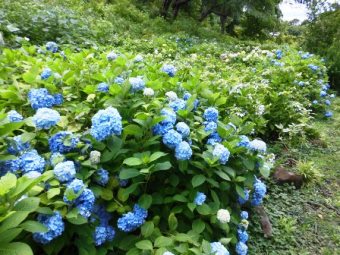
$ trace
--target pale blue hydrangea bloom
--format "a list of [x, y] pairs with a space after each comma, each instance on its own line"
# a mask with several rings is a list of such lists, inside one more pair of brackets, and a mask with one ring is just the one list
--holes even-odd
[[56, 111], [52, 109], [46, 108], [39, 108], [33, 118], [34, 123], [37, 129], [50, 129], [51, 127], [56, 125], [60, 120], [60, 114]]
[[105, 92], [105, 93], [109, 92], [109, 85], [107, 83], [103, 82], [101, 83], [99, 83], [97, 87], [97, 90], [101, 92]]
[[258, 179], [256, 179], [253, 188], [254, 188], [252, 197], [252, 201], [251, 202], [253, 206], [257, 206], [261, 204], [264, 197], [267, 191], [266, 186], [265, 184]]
[[94, 208], [95, 201], [95, 197], [93, 192], [91, 189], [85, 188], [78, 198], [74, 201], [74, 203], [76, 206], [80, 215], [86, 218], [89, 218]]
[[28, 98], [31, 104], [31, 107], [36, 110], [40, 108], [51, 108], [55, 103], [55, 98], [49, 93], [47, 89], [43, 88], [39, 88], [41, 89], [31, 89], [28, 94]]
[[249, 143], [249, 146], [250, 150], [259, 152], [261, 153], [265, 153], [267, 149], [266, 143], [260, 140], [256, 139], [255, 139]]
[[197, 205], [203, 205], [206, 199], [206, 195], [205, 194], [201, 192], [197, 192], [196, 196], [194, 200], [194, 203]]
[[48, 141], [49, 143], [49, 147], [51, 152], [67, 153], [72, 151], [72, 150], [76, 149], [77, 145], [79, 142], [79, 138], [72, 134], [72, 132], [64, 131], [60, 131], [52, 136]]
[[204, 131], [205, 130], [207, 132], [216, 132], [217, 128], [217, 123], [212, 121], [208, 122], [206, 122], [204, 123], [205, 127]]
[[107, 60], [111, 61], [115, 60], [118, 56], [115, 52], [112, 51], [108, 53], [107, 56]]
[[23, 120], [23, 116], [16, 111], [14, 110], [12, 110], [7, 113], [7, 117], [9, 122], [19, 122]]
[[324, 115], [325, 117], [329, 118], [333, 116], [333, 113], [330, 111], [326, 111]]
[[51, 53], [56, 53], [58, 50], [58, 46], [55, 42], [51, 41], [50, 41], [46, 43], [46, 50], [53, 52]]
[[247, 232], [245, 231], [247, 230], [242, 229], [238, 229], [237, 232], [238, 236], [238, 240], [241, 242], [245, 243], [247, 242], [249, 237]]
[[248, 248], [246, 244], [242, 242], [238, 242], [236, 246], [236, 253], [239, 255], [246, 255], [248, 250]]
[[330, 104], [331, 106], [331, 101], [329, 100], [325, 100], [325, 104], [329, 106]]
[[143, 79], [141, 79], [143, 78], [139, 76], [137, 77], [133, 77], [129, 78], [129, 82], [131, 85], [131, 91], [134, 92], [143, 90], [145, 87], [145, 83]]
[[214, 144], [222, 142], [222, 139], [217, 132], [215, 132], [209, 135], [209, 139], [207, 141], [207, 145], [216, 145]]
[[122, 119], [119, 113], [116, 108], [110, 107], [109, 107], [104, 110], [100, 110], [94, 115], [92, 119], [91, 134], [96, 140], [101, 141], [103, 140], [111, 135], [120, 135], [122, 131]]
[[321, 97], [325, 97], [327, 94], [327, 92], [322, 90], [321, 89], [320, 96]]
[[163, 72], [167, 73], [170, 77], [174, 77], [177, 71], [176, 67], [170, 64], [164, 64], [161, 69]]
[[21, 165], [21, 169], [23, 173], [27, 173], [31, 171], [36, 171], [41, 173], [44, 171], [45, 167], [45, 162], [44, 158], [41, 157], [36, 150], [32, 150], [25, 153], [20, 157]]
[[93, 238], [96, 246], [99, 246], [103, 244], [108, 241], [112, 241], [114, 239], [115, 233], [113, 227], [106, 225], [104, 226], [97, 226], [94, 233]]
[[124, 78], [118, 76], [118, 77], [115, 78], [114, 83], [119, 84], [119, 85], [123, 84], [125, 80], [124, 79]]
[[41, 176], [41, 173], [37, 171], [31, 171], [29, 172], [24, 174], [23, 176], [24, 176], [30, 179], [35, 179]]
[[163, 142], [167, 147], [171, 149], [175, 149], [178, 144], [182, 141], [182, 135], [176, 131], [172, 129], [173, 130], [168, 131], [163, 137]]
[[246, 219], [244, 220], [248, 219], [249, 215], [247, 211], [242, 211], [240, 215], [241, 217], [241, 219]]
[[167, 251], [162, 254], [164, 255], [174, 255], [174, 253]]
[[311, 64], [309, 64], [308, 67], [314, 72], [315, 72], [320, 68], [318, 66]]
[[74, 162], [70, 161], [64, 161], [66, 162], [61, 162], [56, 165], [53, 170], [55, 177], [61, 182], [68, 182], [74, 179], [75, 177], [76, 171], [75, 167]]
[[238, 144], [238, 146], [248, 148], [250, 144], [250, 141], [248, 137], [244, 135], [242, 135], [239, 137], [241, 140]]
[[214, 157], [218, 158], [220, 163], [224, 165], [225, 164], [226, 164], [229, 158], [230, 154], [229, 150], [222, 145], [223, 144], [216, 144], [215, 143], [214, 148], [212, 153]]
[[248, 189], [245, 189], [244, 192], [245, 197], [243, 198], [240, 196], [238, 197], [238, 201], [240, 205], [242, 205], [246, 203], [249, 199], [249, 195], [250, 193]]
[[44, 80], [48, 79], [51, 75], [52, 77], [52, 70], [49, 68], [44, 68], [41, 74], [40, 75], [41, 79]]
[[175, 101], [171, 101], [169, 104], [169, 107], [173, 109], [176, 113], [177, 112], [180, 110], [184, 110], [186, 107], [186, 101], [182, 99], [176, 99]]
[[54, 167], [57, 164], [64, 161], [65, 160], [65, 156], [62, 154], [58, 152], [54, 152], [56, 153], [52, 153], [50, 157], [50, 165]]
[[30, 143], [28, 142], [23, 143], [22, 139], [22, 135], [18, 135], [18, 136], [13, 137], [13, 141], [12, 139], [7, 149], [8, 153], [12, 154], [13, 155], [17, 155], [22, 153], [26, 151], [30, 148]]
[[176, 159], [181, 160], [189, 160], [191, 158], [192, 154], [192, 150], [190, 146], [186, 141], [182, 141], [176, 146], [175, 151], [175, 155]]
[[210, 242], [211, 250], [212, 254], [215, 255], [229, 255], [229, 251], [225, 248], [226, 247], [221, 244], [223, 243], [217, 242], [212, 242], [211, 244]]
[[190, 129], [188, 125], [184, 122], [179, 122], [176, 124], [176, 128], [177, 132], [181, 134], [183, 138], [185, 138], [189, 136], [190, 134]]
[[106, 170], [102, 168], [98, 170], [97, 170], [95, 175], [95, 179], [98, 184], [102, 186], [104, 186], [108, 183], [109, 179], [109, 172]]

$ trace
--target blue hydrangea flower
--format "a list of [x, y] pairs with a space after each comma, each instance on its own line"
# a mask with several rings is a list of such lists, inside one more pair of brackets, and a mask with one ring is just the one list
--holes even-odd
[[212, 153], [214, 157], [218, 158], [220, 163], [224, 165], [228, 161], [230, 154], [229, 150], [226, 148], [221, 144], [215, 144], [214, 148]]
[[77, 199], [76, 197], [76, 200], [74, 202], [78, 211], [80, 215], [86, 218], [89, 218], [94, 208], [95, 201], [95, 197], [93, 191], [87, 188], [86, 187]]
[[23, 116], [16, 111], [14, 110], [12, 110], [7, 113], [7, 117], [9, 122], [19, 122], [23, 120]]
[[34, 123], [37, 129], [50, 129], [51, 127], [56, 125], [60, 120], [60, 114], [56, 111], [52, 109], [46, 108], [39, 108], [33, 118]]
[[106, 170], [102, 168], [96, 171], [96, 181], [99, 185], [104, 186], [108, 183], [109, 179], [109, 172]]
[[170, 77], [174, 77], [177, 71], [175, 67], [176, 66], [174, 66], [170, 64], [164, 64], [161, 69], [163, 72], [167, 73]]
[[31, 107], [36, 110], [40, 108], [50, 108], [55, 104], [55, 100], [53, 96], [49, 93], [47, 89], [43, 88], [39, 88], [41, 89], [31, 89], [28, 94], [28, 98], [31, 104]]
[[115, 78], [114, 83], [119, 84], [119, 85], [123, 84], [125, 80], [124, 79], [124, 78], [118, 76], [118, 77]]
[[58, 46], [55, 42], [51, 41], [50, 41], [46, 43], [46, 50], [53, 52], [51, 53], [56, 53], [58, 50]]
[[259, 152], [261, 153], [265, 153], [267, 149], [266, 143], [260, 140], [256, 139], [255, 139], [249, 143], [249, 146], [250, 150]]
[[221, 244], [223, 243], [217, 242], [212, 242], [211, 244], [210, 242], [211, 249], [211, 253], [214, 255], [229, 255], [229, 251]]
[[171, 101], [169, 104], [169, 108], [170, 107], [176, 112], [180, 110], [184, 110], [186, 107], [186, 101], [182, 99], [176, 99], [175, 101]]
[[250, 145], [250, 141], [248, 137], [244, 135], [242, 135], [239, 137], [241, 140], [238, 144], [238, 146], [248, 148]]
[[177, 132], [181, 134], [183, 138], [185, 138], [189, 136], [190, 134], [190, 129], [188, 125], [184, 122], [179, 122], [176, 124], [176, 128]]
[[16, 173], [21, 167], [21, 162], [20, 158], [16, 159], [8, 160], [0, 162], [0, 176], [2, 176], [6, 174], [7, 172]]
[[15, 155], [20, 154], [25, 151], [29, 149], [30, 147], [30, 143], [28, 142], [23, 143], [21, 138], [23, 137], [20, 135], [13, 137], [13, 139], [9, 145], [7, 149], [8, 153]]
[[57, 164], [64, 161], [65, 160], [65, 156], [58, 152], [54, 153], [52, 153], [50, 157], [50, 165], [54, 167]]
[[222, 142], [222, 139], [217, 132], [215, 132], [209, 135], [209, 139], [207, 141], [207, 145], [216, 145], [214, 144]]
[[265, 184], [258, 179], [256, 179], [253, 188], [254, 188], [252, 197], [252, 201], [251, 202], [253, 206], [259, 206], [261, 204], [264, 197], [267, 191], [266, 186]]
[[173, 129], [173, 124], [169, 123], [164, 124], [160, 123], [159, 123], [152, 127], [153, 134], [158, 135], [163, 135], [167, 133], [169, 131]]
[[238, 242], [236, 246], [236, 253], [239, 255], [246, 255], [248, 250], [248, 248], [246, 244], [242, 242]]
[[55, 94], [54, 94], [53, 98], [54, 96], [54, 105], [61, 105], [63, 103], [64, 99], [63, 100], [63, 95], [59, 93]]
[[189, 160], [191, 158], [192, 154], [192, 150], [190, 146], [186, 141], [182, 141], [176, 146], [175, 151], [175, 155], [176, 159], [181, 160]]
[[308, 67], [314, 72], [318, 70], [320, 68], [318, 66], [311, 64], [309, 64]]
[[250, 193], [248, 189], [245, 189], [244, 191], [244, 195], [245, 195], [243, 199], [240, 195], [238, 198], [238, 201], [240, 205], [242, 205], [246, 203], [249, 199], [249, 195]]
[[99, 246], [105, 243], [106, 241], [106, 227], [103, 226], [99, 226], [95, 228], [95, 230], [93, 238], [96, 246]]
[[107, 60], [111, 61], [115, 60], [118, 56], [115, 52], [111, 51], [113, 52], [109, 52], [107, 55]]
[[249, 215], [247, 211], [242, 211], [240, 215], [241, 217], [241, 219], [246, 219], [244, 220], [248, 219]]
[[282, 50], [276, 50], [276, 55], [277, 59], [281, 60], [280, 59], [282, 58], [283, 54]]
[[217, 123], [215, 122], [209, 121], [211, 122], [206, 122], [204, 123], [205, 127], [204, 131], [205, 130], [207, 132], [212, 132], [212, 133], [216, 132], [217, 128]]
[[141, 55], [137, 55], [134, 60], [136, 62], [142, 62], [143, 60], [143, 56]]
[[179, 145], [180, 142], [182, 142], [182, 135], [176, 131], [172, 129], [173, 130], [168, 131], [163, 137], [163, 142], [167, 147], [171, 149], [175, 149], [177, 145]]
[[74, 162], [70, 161], [64, 161], [66, 162], [61, 162], [56, 165], [53, 170], [55, 177], [61, 182], [68, 182], [74, 179], [75, 177], [76, 172]]
[[44, 68], [41, 74], [40, 75], [41, 79], [44, 80], [48, 79], [52, 74], [52, 70], [49, 68]]
[[32, 150], [25, 153], [20, 157], [21, 163], [21, 169], [23, 173], [26, 173], [32, 171], [36, 171], [41, 173], [44, 171], [45, 167], [45, 162], [44, 158], [41, 157], [36, 150]]
[[129, 78], [129, 82], [131, 85], [131, 91], [134, 92], [143, 90], [145, 87], [145, 83], [141, 76], [137, 77], [133, 77]]
[[188, 92], [185, 92], [183, 96], [183, 99], [187, 101], [192, 95]]
[[247, 232], [245, 231], [247, 230], [242, 229], [238, 229], [237, 232], [238, 236], [238, 240], [241, 242], [245, 243], [247, 242], [249, 237]]
[[47, 232], [37, 232], [33, 234], [33, 239], [37, 242], [42, 244], [46, 244], [50, 242], [57, 237], [61, 235], [64, 231], [65, 226], [64, 225], [61, 214], [58, 212], [56, 212], [52, 215], [47, 215], [39, 214], [38, 217], [38, 221], [44, 225], [48, 230]]
[[329, 84], [325, 84], [323, 85], [322, 86], [322, 90], [327, 91], [329, 88], [330, 87]]
[[66, 153], [70, 152], [76, 148], [78, 143], [79, 143], [79, 138], [75, 136], [70, 132], [66, 131], [60, 131], [54, 135], [48, 140], [49, 144], [50, 151], [53, 152]]
[[97, 90], [101, 92], [105, 92], [105, 93], [109, 91], [109, 85], [107, 83], [103, 82], [101, 83], [99, 83], [97, 87]]
[[331, 106], [331, 101], [329, 100], [325, 100], [325, 104], [329, 106], [330, 104]]
[[209, 121], [216, 122], [217, 122], [219, 114], [218, 110], [217, 109], [213, 107], [208, 107], [210, 108], [207, 108], [204, 112], [203, 116], [206, 121], [211, 122]]
[[314, 104], [318, 104], [318, 101], [317, 100], [313, 100], [312, 103]]
[[299, 81], [298, 84], [298, 85], [302, 87], [306, 84], [302, 81]]
[[171, 252], [167, 251], [162, 254], [163, 255], [176, 255]]
[[160, 113], [161, 116], [165, 117], [165, 119], [161, 121], [161, 124], [167, 124], [169, 123], [173, 125], [176, 123], [176, 118], [177, 120], [176, 113], [170, 108], [163, 108]]
[[142, 208], [137, 204], [135, 204], [133, 209], [134, 210], [125, 214], [120, 218], [118, 219], [117, 224], [118, 228], [122, 231], [125, 232], [131, 232], [135, 230], [144, 224], [146, 217], [147, 219], [148, 211], [143, 208]]
[[112, 216], [109, 212], [107, 212], [104, 206], [100, 205], [95, 205], [93, 209], [93, 213], [91, 217], [92, 217], [96, 216], [99, 221], [101, 226], [105, 226], [108, 225], [110, 220], [111, 220]]
[[197, 192], [196, 196], [194, 200], [194, 203], [197, 205], [201, 205], [205, 202], [206, 198], [206, 195], [205, 194], [201, 192]]
[[[84, 182], [81, 180], [76, 178], [67, 184], [67, 189], [65, 190], [72, 190], [74, 194], [79, 196], [81, 191], [85, 188]], [[67, 196], [65, 192], [63, 199], [64, 202], [66, 203], [70, 203], [72, 202]]]
[[92, 119], [91, 134], [96, 140], [101, 141], [110, 136], [111, 135], [120, 135], [122, 131], [122, 119], [119, 113], [116, 108], [110, 107], [109, 107], [104, 110], [100, 110], [94, 115]]
[[321, 89], [320, 96], [321, 97], [325, 97], [327, 94], [327, 92], [322, 90]]
[[22, 176], [24, 176], [30, 179], [35, 179], [41, 176], [41, 173], [36, 171], [31, 171], [26, 173]]
[[324, 115], [325, 117], [329, 118], [333, 116], [333, 113], [330, 111], [326, 111]]

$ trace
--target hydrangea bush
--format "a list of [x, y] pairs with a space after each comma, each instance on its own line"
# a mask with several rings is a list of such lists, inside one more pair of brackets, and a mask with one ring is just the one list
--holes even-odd
[[[4, 81], [4, 93], [0, 93], [0, 103], [6, 110], [0, 116], [1, 153], [0, 162], [1, 183], [12, 183], [0, 192], [1, 199], [0, 232], [4, 219], [17, 210], [15, 204], [33, 198], [38, 204], [21, 218], [34, 222], [34, 227], [20, 227], [34, 234], [23, 239], [34, 247], [36, 253], [55, 254], [59, 253], [102, 254], [112, 251], [117, 254], [247, 254], [248, 212], [244, 209], [261, 204], [266, 194], [265, 180], [269, 175], [275, 157], [267, 152], [267, 144], [258, 136], [267, 137], [266, 133], [280, 132], [280, 128], [307, 122], [317, 110], [323, 114], [329, 103], [316, 107], [312, 100], [330, 100], [323, 67], [318, 58], [304, 59], [295, 51], [264, 51], [258, 50], [216, 56], [208, 66], [203, 65], [209, 56], [194, 57], [188, 56], [165, 61], [159, 54], [134, 54], [117, 49], [104, 51], [90, 49], [77, 52], [48, 43], [43, 54], [34, 46], [13, 50], [5, 49], [1, 58], [1, 77]], [[9, 246], [14, 247], [12, 240], [6, 240]], [[281, 61], [282, 65], [276, 65], [274, 61]], [[319, 68], [310, 67], [311, 62]], [[221, 68], [221, 74], [216, 73]]]

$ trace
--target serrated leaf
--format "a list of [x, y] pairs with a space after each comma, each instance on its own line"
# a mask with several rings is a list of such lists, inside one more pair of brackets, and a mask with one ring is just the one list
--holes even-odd
[[147, 240], [143, 240], [138, 242], [134, 245], [139, 249], [142, 250], [153, 250], [153, 246], [151, 242], [152, 241]]
[[143, 161], [141, 159], [133, 157], [131, 157], [126, 159], [125, 159], [123, 163], [124, 164], [125, 164], [129, 166], [137, 166], [143, 164]]
[[149, 237], [151, 234], [152, 236], [152, 234], [154, 230], [154, 223], [152, 221], [144, 223], [142, 227], [141, 228], [141, 232], [144, 237]]
[[173, 240], [171, 238], [163, 236], [159, 236], [155, 241], [155, 247], [164, 247], [171, 246], [173, 244]]
[[205, 182], [206, 178], [204, 175], [195, 175], [192, 179], [191, 181], [192, 185], [194, 188], [199, 186]]
[[142, 174], [140, 172], [138, 169], [130, 168], [124, 168], [120, 171], [119, 178], [125, 180], [133, 178]]

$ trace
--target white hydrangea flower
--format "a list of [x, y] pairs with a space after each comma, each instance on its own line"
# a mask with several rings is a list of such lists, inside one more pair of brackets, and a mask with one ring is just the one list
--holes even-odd
[[91, 151], [90, 154], [90, 160], [91, 164], [93, 164], [94, 165], [99, 163], [100, 161], [101, 154], [100, 152], [95, 150], [96, 151]]
[[230, 214], [228, 210], [226, 209], [222, 209], [218, 210], [217, 214], [217, 218], [220, 222], [224, 224], [230, 222]]
[[143, 60], [143, 56], [141, 55], [137, 55], [134, 60], [136, 62], [142, 62]]
[[154, 90], [151, 88], [144, 88], [143, 93], [144, 96], [151, 96], [149, 97], [154, 96]]
[[256, 114], [260, 116], [264, 114], [265, 110], [265, 106], [263, 105], [259, 105], [257, 109]]
[[172, 91], [168, 91], [170, 92], [166, 92], [166, 94], [165, 94], [168, 98], [169, 101], [174, 101], [178, 99], [178, 97], [176, 93]]

